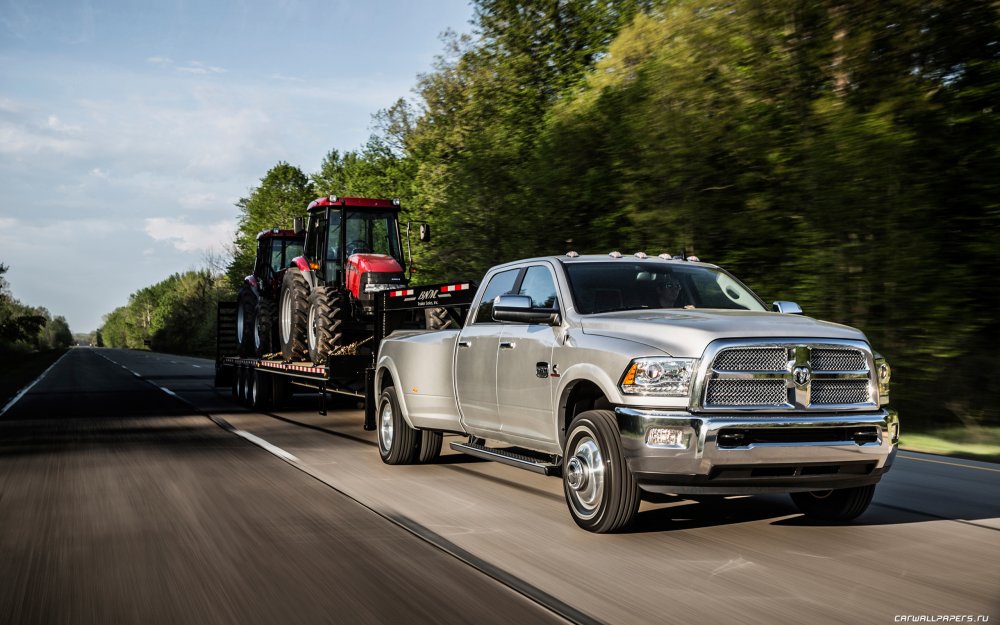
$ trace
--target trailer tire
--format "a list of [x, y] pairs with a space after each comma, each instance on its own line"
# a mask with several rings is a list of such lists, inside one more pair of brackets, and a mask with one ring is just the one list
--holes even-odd
[[316, 287], [309, 296], [309, 307], [307, 324], [308, 334], [308, 345], [310, 358], [316, 365], [325, 364], [328, 358], [341, 343], [342, 336], [341, 327], [344, 314], [345, 301], [341, 293], [334, 289], [327, 287]]
[[443, 437], [441, 432], [429, 430], [419, 430], [418, 433], [420, 439], [419, 444], [419, 452], [417, 462], [423, 464], [434, 462], [440, 455], [443, 441]]
[[276, 303], [262, 297], [258, 299], [258, 303], [255, 313], [254, 338], [255, 355], [258, 357], [263, 357], [274, 352], [274, 331], [276, 312]]
[[564, 446], [562, 474], [566, 501], [574, 521], [582, 528], [595, 533], [613, 533], [627, 528], [635, 519], [640, 501], [640, 491], [636, 479], [627, 466], [614, 413], [609, 410], [591, 410], [580, 413], [572, 420]]
[[248, 356], [253, 354], [254, 346], [255, 320], [255, 314], [257, 306], [257, 297], [249, 286], [245, 285], [239, 289], [238, 298], [236, 329], [236, 339], [239, 356]]
[[309, 303], [309, 285], [301, 271], [295, 268], [291, 268], [286, 271], [280, 293], [278, 314], [279, 336], [283, 358], [288, 361], [303, 361], [307, 355], [306, 332]]
[[261, 410], [266, 410], [271, 407], [273, 393], [272, 376], [262, 372], [260, 369], [254, 369], [252, 373], [253, 381], [251, 399], [250, 403], [254, 409]]
[[243, 394], [241, 398], [244, 405], [248, 406], [252, 406], [253, 397], [255, 392], [254, 388], [255, 384], [254, 374], [254, 370], [248, 367], [244, 371], [244, 379]]
[[380, 396], [377, 413], [377, 431], [379, 454], [384, 463], [391, 465], [413, 464], [417, 458], [420, 451], [420, 439], [419, 432], [407, 424], [400, 410], [394, 387], [388, 385]]
[[234, 365], [232, 370], [230, 379], [231, 385], [231, 393], [233, 398], [237, 400], [239, 399], [239, 389], [241, 377], [240, 367]]
[[852, 520], [861, 515], [868, 507], [872, 500], [875, 489], [875, 484], [858, 487], [820, 491], [791, 493], [792, 500], [802, 513], [808, 518], [825, 522], [844, 522]]

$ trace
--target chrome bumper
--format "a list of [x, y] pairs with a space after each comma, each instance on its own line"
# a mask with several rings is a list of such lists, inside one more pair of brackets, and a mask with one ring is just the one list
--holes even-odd
[[[627, 465], [645, 491], [661, 493], [743, 494], [820, 490], [861, 486], [877, 482], [890, 467], [895, 456], [899, 430], [897, 412], [885, 409], [865, 414], [847, 413], [819, 415], [696, 415], [688, 412], [648, 410], [619, 407], [615, 409]], [[647, 434], [654, 428], [680, 429], [682, 441], [671, 446], [654, 446], [647, 443]]]

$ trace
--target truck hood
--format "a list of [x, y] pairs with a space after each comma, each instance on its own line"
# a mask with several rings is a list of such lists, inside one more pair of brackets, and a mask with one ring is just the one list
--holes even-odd
[[591, 315], [582, 318], [581, 326], [584, 333], [628, 340], [647, 345], [678, 357], [700, 357], [710, 342], [719, 339], [755, 338], [791, 338], [867, 340], [863, 333], [854, 328], [797, 315], [736, 310], [639, 310], [606, 313]]

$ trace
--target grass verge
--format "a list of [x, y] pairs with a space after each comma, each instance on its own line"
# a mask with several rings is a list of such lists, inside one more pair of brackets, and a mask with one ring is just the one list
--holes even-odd
[[7, 353], [0, 355], [0, 409], [23, 388], [32, 382], [67, 350], [62, 350], [50, 350], [25, 354], [19, 353]]
[[902, 449], [909, 451], [929, 453], [968, 459], [1000, 463], [1000, 427], [985, 427], [971, 428], [957, 427], [924, 432], [908, 433], [904, 430], [899, 444]]

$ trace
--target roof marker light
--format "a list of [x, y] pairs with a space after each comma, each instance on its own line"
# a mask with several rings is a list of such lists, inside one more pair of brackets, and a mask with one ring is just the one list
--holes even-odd
[[697, 256], [691, 255], [686, 258], [687, 261], [692, 262], [700, 262], [700, 260]]
[[579, 257], [579, 254], [575, 251], [571, 251], [567, 252], [566, 256], [571, 258], [575, 258]]
[[616, 251], [612, 251], [609, 255], [611, 258], [618, 259], [622, 258], [622, 254], [620, 252]]
[[672, 256], [668, 253], [662, 253], [658, 255], [658, 259], [659, 258], [663, 260], [672, 260]]
[[400, 205], [400, 200], [399, 198], [395, 198], [391, 200], [394, 206], [399, 207]]
[[327, 198], [332, 202], [336, 202], [338, 201], [338, 197], [335, 195], [331, 195]]
[[640, 251], [634, 254], [635, 257], [639, 259], [647, 259], [648, 255], [644, 252]]

